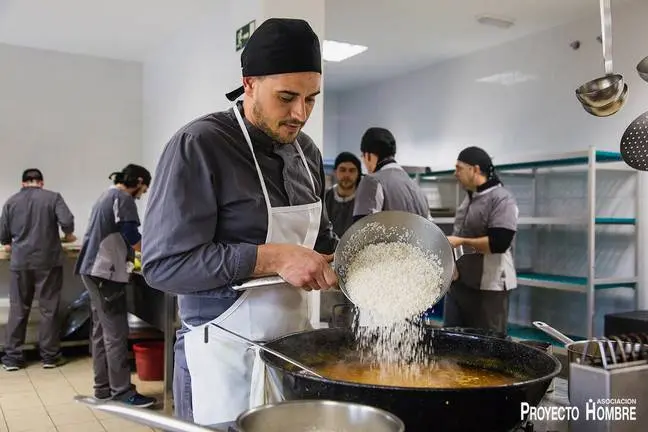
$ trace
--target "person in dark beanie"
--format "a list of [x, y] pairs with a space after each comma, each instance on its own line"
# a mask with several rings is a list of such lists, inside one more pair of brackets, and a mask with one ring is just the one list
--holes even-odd
[[503, 185], [497, 175], [490, 156], [482, 149], [477, 147], [468, 147], [460, 152], [456, 163], [455, 176], [468, 193], [456, 212], [453, 234], [447, 238], [454, 247], [461, 246], [477, 253], [464, 255], [457, 263], [457, 274], [445, 298], [444, 309], [444, 325], [450, 327], [465, 327], [489, 329], [505, 334], [507, 330], [509, 296], [510, 290], [517, 287], [517, 282], [512, 249], [518, 221], [518, 208], [514, 197]]
[[[9, 198], [3, 207], [0, 219], [0, 244], [4, 245], [4, 249], [11, 252], [10, 261], [11, 282], [9, 296], [10, 308], [6, 331], [5, 355], [2, 359], [2, 367], [8, 371], [16, 371], [25, 366], [22, 349], [25, 339], [30, 312], [35, 295], [38, 295], [38, 303], [41, 316], [39, 328], [39, 349], [44, 368], [54, 368], [64, 363], [60, 353], [60, 323], [57, 317], [63, 285], [63, 264], [65, 257], [61, 242], [74, 242], [74, 217], [61, 195], [55, 192], [44, 189], [44, 179], [41, 170], [33, 168], [24, 171], [22, 177], [22, 189]], [[61, 240], [59, 229], [65, 234]]]
[[416, 214], [429, 219], [429, 207], [426, 196], [418, 185], [410, 178], [408, 174], [395, 160], [396, 150], [396, 141], [391, 132], [385, 128], [371, 127], [362, 136], [360, 149], [362, 154], [362, 159], [369, 174], [364, 177], [357, 190], [353, 214], [354, 222], [367, 215], [387, 210], [398, 210]]
[[336, 234], [341, 237], [344, 233], [353, 223], [353, 211], [356, 191], [361, 179], [361, 163], [360, 159], [350, 152], [342, 152], [336, 158], [334, 164], [334, 173], [336, 182], [325, 194], [324, 201], [328, 216], [332, 223]]
[[123, 170], [110, 174], [113, 185], [103, 192], [92, 208], [90, 218], [74, 273], [80, 276], [89, 294], [91, 304], [93, 327], [91, 339], [94, 375], [94, 397], [104, 400], [111, 399], [137, 407], [145, 408], [155, 404], [156, 400], [138, 393], [131, 381], [128, 351], [128, 338], [129, 332], [126, 296], [126, 286], [130, 279], [135, 252], [141, 250], [140, 220], [135, 200], [141, 198], [151, 184], [151, 174], [145, 167], [129, 163]]

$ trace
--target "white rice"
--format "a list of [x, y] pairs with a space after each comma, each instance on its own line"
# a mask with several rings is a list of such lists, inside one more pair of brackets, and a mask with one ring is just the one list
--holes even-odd
[[[359, 310], [361, 322], [356, 322], [356, 336], [359, 347], [366, 357], [362, 361], [394, 365], [411, 362], [424, 363], [429, 354], [419, 348], [425, 331], [420, 318], [440, 294], [444, 270], [437, 256], [411, 244], [412, 233], [403, 232], [395, 237], [393, 231], [388, 237], [397, 240], [368, 245], [354, 254], [345, 273], [345, 288]], [[370, 230], [382, 229], [375, 227], [365, 227]]]

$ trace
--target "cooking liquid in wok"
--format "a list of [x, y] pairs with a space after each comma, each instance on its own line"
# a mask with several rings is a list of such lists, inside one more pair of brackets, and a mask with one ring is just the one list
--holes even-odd
[[460, 388], [498, 386], [508, 385], [518, 381], [515, 376], [501, 372], [458, 364], [452, 361], [442, 360], [425, 366], [417, 365], [389, 365], [342, 361], [328, 364], [315, 368], [317, 372], [330, 379], [349, 382], [375, 385], [416, 388]]

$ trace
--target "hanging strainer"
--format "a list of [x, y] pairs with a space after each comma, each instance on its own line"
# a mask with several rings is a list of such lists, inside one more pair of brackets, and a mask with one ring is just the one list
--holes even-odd
[[648, 171], [648, 112], [645, 112], [635, 119], [626, 129], [622, 137], [620, 149], [622, 158], [627, 165], [637, 170], [644, 171]]

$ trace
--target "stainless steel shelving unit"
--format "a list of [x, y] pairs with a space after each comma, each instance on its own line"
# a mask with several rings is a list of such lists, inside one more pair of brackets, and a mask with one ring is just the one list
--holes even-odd
[[[594, 318], [596, 309], [595, 300], [595, 290], [624, 287], [635, 289], [635, 303], [636, 293], [638, 260], [635, 252], [635, 274], [626, 277], [608, 278], [597, 278], [595, 268], [596, 242], [596, 226], [625, 225], [637, 226], [636, 209], [634, 217], [612, 218], [596, 216], [596, 172], [602, 170], [636, 172], [627, 167], [622, 161], [620, 153], [605, 151], [597, 151], [593, 146], [585, 151], [542, 156], [544, 157], [520, 159], [497, 165], [496, 170], [504, 175], [529, 176], [532, 183], [532, 217], [520, 217], [519, 224], [529, 228], [540, 226], [557, 225], [587, 226], [587, 274], [583, 277], [547, 274], [518, 271], [518, 285], [585, 293], [587, 305], [587, 337], [593, 337]], [[535, 179], [538, 173], [585, 171], [587, 176], [587, 209], [582, 216], [568, 217], [536, 217], [536, 205], [537, 187]], [[456, 185], [456, 207], [464, 197], [459, 185], [453, 177], [454, 169], [417, 174], [416, 177], [420, 183], [444, 181], [454, 181]], [[435, 222], [441, 225], [454, 224], [454, 218], [434, 218]]]

